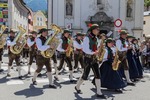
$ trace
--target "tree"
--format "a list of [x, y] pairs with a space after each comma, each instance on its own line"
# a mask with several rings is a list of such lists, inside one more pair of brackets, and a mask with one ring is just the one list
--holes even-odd
[[147, 12], [149, 10], [150, 2], [150, 0], [144, 0], [144, 7], [145, 5]]

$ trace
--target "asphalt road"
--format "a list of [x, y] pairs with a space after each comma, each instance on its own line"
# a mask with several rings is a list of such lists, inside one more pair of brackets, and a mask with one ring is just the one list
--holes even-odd
[[[91, 83], [91, 79], [93, 78], [92, 74], [92, 70], [91, 73], [90, 77], [89, 75], [89, 80], [84, 82], [81, 87], [83, 94], [77, 94], [74, 89], [75, 84], [72, 84], [69, 82], [68, 69], [65, 70], [67, 71], [63, 74], [59, 76], [59, 80], [60, 79], [57, 83], [56, 80], [54, 83], [59, 87], [56, 89], [52, 89], [48, 88], [48, 80], [45, 74], [43, 77], [40, 77], [37, 79], [38, 85], [34, 86], [31, 84], [32, 82], [31, 80], [34, 72], [36, 68], [35, 64], [32, 65], [31, 74], [30, 76], [26, 76], [25, 74], [27, 74], [27, 65], [23, 65], [22, 68], [22, 75], [25, 75], [25, 79], [24, 80], [20, 80], [17, 78], [18, 74], [15, 66], [11, 71], [11, 75], [13, 75], [9, 78], [6, 77], [8, 61], [7, 55], [5, 53], [3, 60], [2, 68], [5, 70], [3, 73], [0, 73], [0, 100], [100, 100], [95, 95], [95, 91], [96, 91], [94, 87]], [[103, 88], [102, 91], [102, 92], [108, 96], [108, 99], [106, 100], [150, 100], [150, 70], [145, 70], [143, 79], [136, 83], [136, 86], [127, 86], [122, 94], [119, 94], [109, 90]], [[74, 73], [74, 77], [78, 79], [81, 75], [81, 73]], [[45, 73], [45, 70], [43, 70], [42, 73]]]

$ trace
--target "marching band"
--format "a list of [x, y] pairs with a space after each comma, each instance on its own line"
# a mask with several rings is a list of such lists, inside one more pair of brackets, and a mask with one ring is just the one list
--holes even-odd
[[[33, 31], [29, 34], [27, 34], [25, 39], [20, 38], [25, 36], [21, 34], [25, 33], [22, 29], [18, 34], [12, 30], [10, 30], [9, 35], [6, 39], [6, 44], [8, 48], [8, 60], [9, 58], [7, 77], [11, 77], [11, 73], [10, 75], [14, 59], [17, 67], [18, 75], [18, 79], [23, 79], [23, 75], [21, 73], [21, 61], [20, 57], [24, 57], [29, 58], [29, 62], [27, 59], [28, 71], [27, 75], [31, 75], [31, 70], [32, 64], [35, 60], [37, 70], [34, 73], [32, 80], [32, 85], [37, 85], [36, 79], [42, 70], [45, 65], [47, 70], [46, 72], [49, 83], [49, 88], [53, 88], [56, 89], [57, 87], [53, 82], [52, 67], [51, 60], [53, 60], [53, 65], [55, 70], [55, 74], [54, 79], [59, 81], [59, 73], [63, 66], [65, 61], [69, 69], [69, 75], [70, 83], [76, 83], [75, 87], [75, 91], [80, 94], [86, 92], [81, 90], [81, 85], [86, 79], [87, 81], [91, 68], [95, 77], [92, 82], [95, 86], [96, 90], [96, 96], [100, 98], [108, 98], [101, 92], [101, 87], [113, 90], [118, 93], [123, 93], [123, 88], [128, 85], [135, 86], [135, 82], [140, 80], [143, 76], [143, 66], [150, 66], [150, 58], [146, 55], [150, 55], [150, 44], [142, 43], [139, 46], [138, 39], [130, 35], [127, 31], [123, 30], [120, 31], [120, 36], [117, 40], [113, 40], [113, 39], [106, 36], [106, 34], [100, 33], [100, 28], [98, 24], [93, 24], [88, 31], [86, 35], [80, 32], [76, 32], [75, 39], [72, 35], [70, 30], [66, 29], [62, 32], [62, 35], [60, 39], [58, 37], [59, 43], [56, 49], [54, 49], [56, 45], [49, 45], [53, 43], [48, 43], [47, 42], [48, 38], [50, 41], [48, 42], [52, 42], [54, 38], [52, 35], [51, 38], [48, 34], [49, 29], [42, 28], [39, 32]], [[79, 71], [81, 69], [81, 76], [78, 81], [74, 80], [73, 73]], [[2, 65], [1, 67], [2, 62], [3, 48], [0, 48], [0, 72], [3, 72]], [[52, 49], [56, 51], [50, 57], [49, 54]], [[47, 57], [43, 56], [44, 53]], [[54, 31], [58, 31], [56, 28]], [[59, 54], [59, 59], [57, 58]], [[18, 47], [19, 51], [17, 52]], [[80, 69], [79, 63], [81, 67]]]

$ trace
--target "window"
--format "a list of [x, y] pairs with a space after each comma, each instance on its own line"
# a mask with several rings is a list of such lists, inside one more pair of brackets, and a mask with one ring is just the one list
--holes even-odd
[[37, 17], [38, 22], [39, 21], [39, 17]]
[[40, 21], [42, 21], [42, 18], [40, 18]]
[[146, 23], [146, 21], [143, 21], [144, 26]]

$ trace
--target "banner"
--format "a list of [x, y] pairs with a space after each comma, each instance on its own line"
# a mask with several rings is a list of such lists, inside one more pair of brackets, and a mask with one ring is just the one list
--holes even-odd
[[8, 8], [8, 4], [6, 3], [0, 3], [0, 7], [3, 8]]

